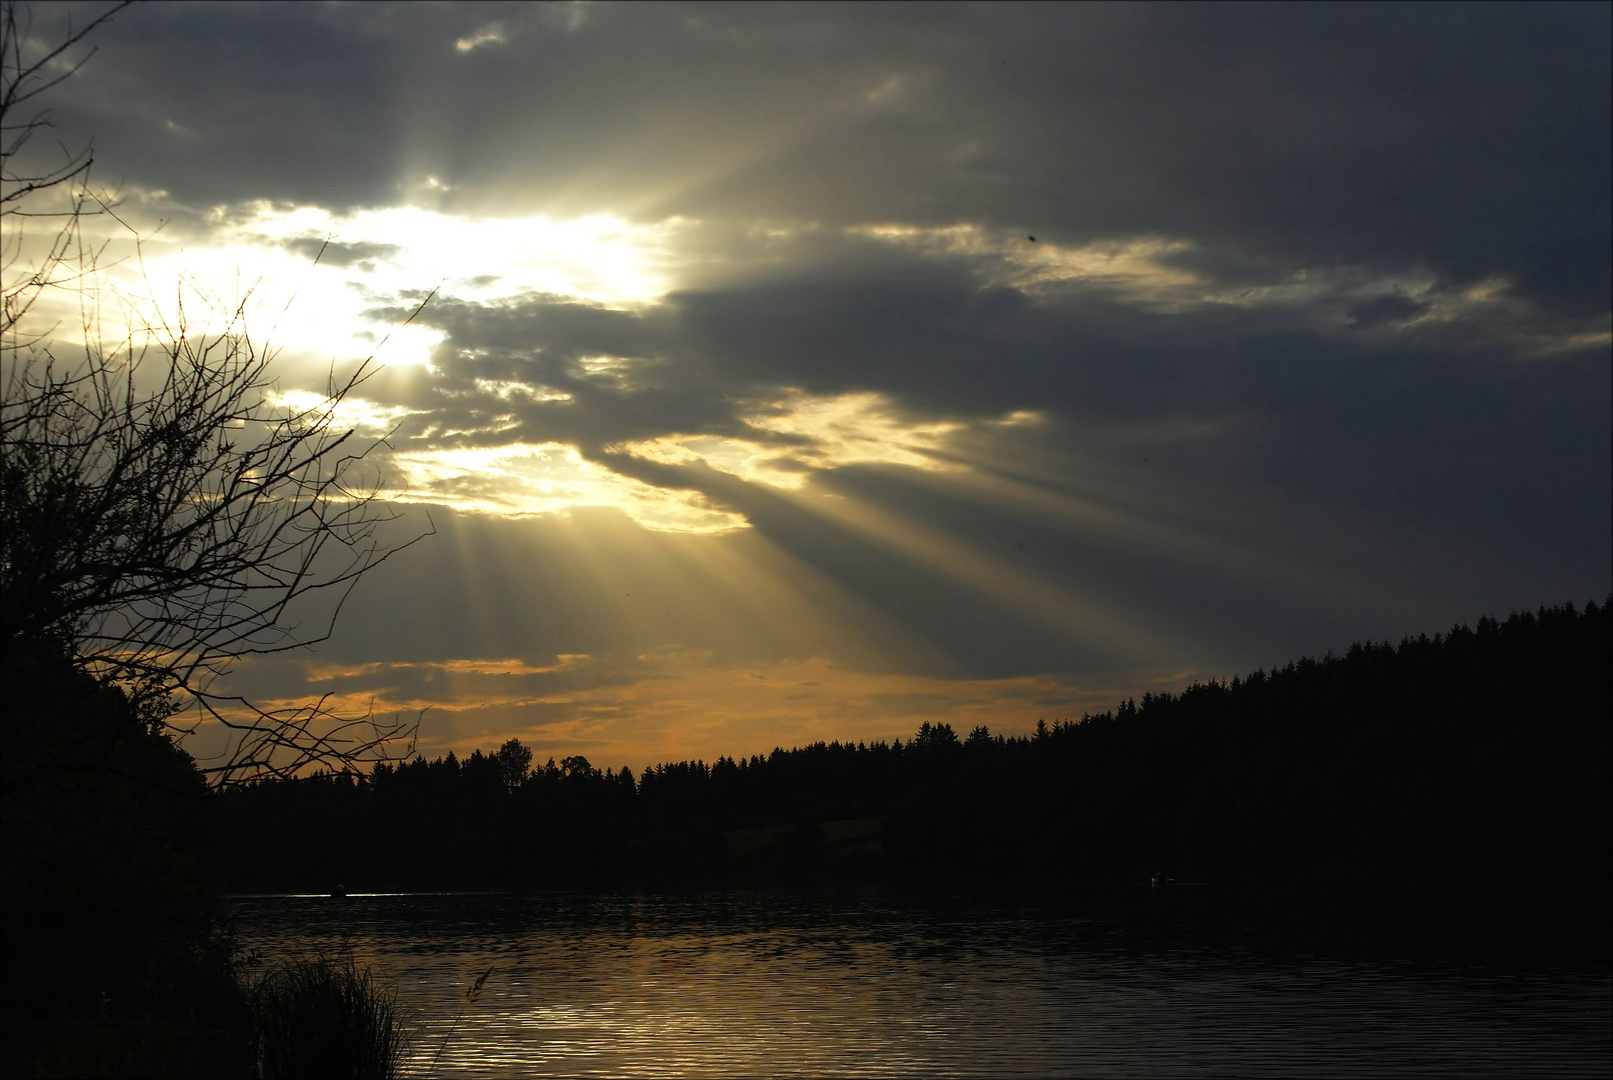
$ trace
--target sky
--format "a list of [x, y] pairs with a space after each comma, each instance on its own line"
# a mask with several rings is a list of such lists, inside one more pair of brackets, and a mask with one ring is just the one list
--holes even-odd
[[[1605, 4], [1366, 6], [143, 4], [96, 31], [94, 57], [50, 98], [61, 146], [94, 142], [96, 180], [121, 198], [106, 261], [128, 295], [225, 311], [246, 295], [252, 333], [276, 349], [277, 394], [294, 406], [372, 353], [381, 367], [345, 404], [340, 420], [385, 443], [370, 458], [403, 513], [391, 538], [432, 533], [366, 577], [318, 648], [240, 666], [229, 685], [269, 705], [317, 697], [386, 714], [423, 712], [418, 745], [427, 755], [521, 740], [546, 756], [614, 766], [754, 753], [815, 741], [906, 738], [925, 720], [1013, 734], [1136, 696], [1542, 604], [1601, 600], [1613, 587], [1610, 7]], [[38, 6], [40, 40], [106, 4]]]

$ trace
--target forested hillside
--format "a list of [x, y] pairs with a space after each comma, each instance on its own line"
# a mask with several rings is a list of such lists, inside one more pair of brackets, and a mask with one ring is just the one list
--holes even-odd
[[744, 759], [661, 764], [637, 776], [599, 771], [580, 757], [532, 768], [530, 752], [513, 739], [495, 753], [377, 765], [368, 776], [321, 774], [223, 795], [237, 889], [537, 888], [676, 880], [882, 878], [920, 885], [1019, 882], [1054, 888], [1114, 888], [1163, 876], [1178, 881], [1384, 891], [1425, 902], [1482, 895], [1484, 904], [1606, 905], [1613, 848], [1613, 712], [1609, 605], [1548, 608], [1391, 644], [1359, 643], [1345, 652], [1123, 704], [1112, 712], [1040, 725], [1028, 738], [925, 725], [912, 740], [868, 745], [817, 744]]

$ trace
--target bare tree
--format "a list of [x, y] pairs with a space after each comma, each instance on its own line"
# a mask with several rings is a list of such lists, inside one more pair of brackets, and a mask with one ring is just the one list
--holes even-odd
[[[121, 687], [154, 723], [181, 738], [209, 719], [231, 730], [230, 750], [205, 770], [219, 786], [318, 766], [349, 770], [412, 732], [411, 721], [341, 713], [326, 698], [291, 708], [264, 708], [217, 688], [235, 661], [304, 647], [328, 638], [343, 601], [360, 577], [405, 546], [385, 543], [381, 528], [397, 516], [365, 458], [385, 440], [365, 440], [337, 422], [343, 404], [376, 369], [372, 356], [345, 379], [330, 378], [323, 400], [311, 408], [291, 407], [277, 394], [269, 369], [274, 353], [246, 331], [249, 294], [196, 324], [181, 292], [172, 316], [134, 317], [109, 341], [103, 331], [98, 249], [84, 238], [87, 216], [114, 213], [115, 202], [91, 188], [91, 149], [22, 163], [30, 141], [52, 124], [47, 111], [17, 119], [18, 111], [82, 67], [89, 53], [74, 57], [87, 34], [122, 9], [121, 3], [79, 30], [69, 26], [52, 48], [33, 44], [28, 8], [9, 2], [0, 13], [0, 127], [3, 131], [4, 318], [0, 333], [0, 646], [9, 652], [53, 642], [94, 678]], [[52, 290], [66, 290], [76, 299], [83, 333], [70, 363], [55, 356], [56, 326], [38, 326], [37, 301]], [[54, 229], [30, 245], [26, 227], [43, 217]]]
[[[80, 280], [86, 252], [80, 227], [83, 216], [97, 211], [88, 182], [93, 162], [93, 147], [70, 151], [58, 141], [54, 150], [42, 147], [35, 139], [55, 126], [50, 110], [37, 107], [36, 99], [80, 71], [96, 50], [80, 48], [87, 36], [133, 1], [122, 0], [82, 27], [75, 28], [70, 20], [54, 45], [42, 46], [35, 42], [31, 7], [9, 0], [0, 7], [0, 222], [5, 227], [0, 237], [1, 298], [0, 333], [15, 336], [36, 301], [47, 290]], [[53, 230], [30, 264], [26, 249], [32, 219], [50, 219]]]

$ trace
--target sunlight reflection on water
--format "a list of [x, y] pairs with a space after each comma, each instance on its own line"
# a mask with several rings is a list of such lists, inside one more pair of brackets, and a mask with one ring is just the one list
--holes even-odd
[[[271, 956], [313, 948], [350, 947], [361, 962], [376, 963], [420, 1022], [407, 1060], [410, 1074], [450, 1076], [1059, 1076], [1468, 1074], [1607, 1075], [1613, 1056], [1613, 983], [1607, 973], [1538, 972], [1524, 975], [1329, 960], [1277, 961], [1231, 945], [1133, 945], [1103, 923], [995, 909], [939, 912], [884, 899], [833, 899], [734, 893], [696, 896], [452, 895], [236, 898], [233, 902], [243, 942]], [[493, 970], [478, 1000], [466, 1005], [465, 990], [488, 968]]]

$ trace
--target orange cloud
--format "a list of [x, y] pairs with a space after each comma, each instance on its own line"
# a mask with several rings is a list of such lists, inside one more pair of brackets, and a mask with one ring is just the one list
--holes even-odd
[[548, 667], [515, 660], [456, 660], [442, 662], [307, 666], [308, 688], [330, 693], [332, 708], [389, 713], [425, 710], [418, 749], [428, 755], [493, 748], [509, 737], [521, 738], [542, 758], [584, 754], [597, 765], [642, 767], [661, 761], [747, 755], [818, 741], [868, 741], [909, 737], [924, 721], [949, 723], [962, 734], [980, 724], [1002, 734], [1028, 733], [1039, 719], [1053, 720], [1111, 708], [1116, 700], [1144, 685], [1159, 689], [1180, 687], [1192, 673], [1116, 671], [1092, 679], [1055, 675], [991, 679], [949, 679], [909, 674], [847, 670], [819, 657], [732, 666], [712, 664], [709, 652], [668, 651], [619, 662], [571, 655]]

